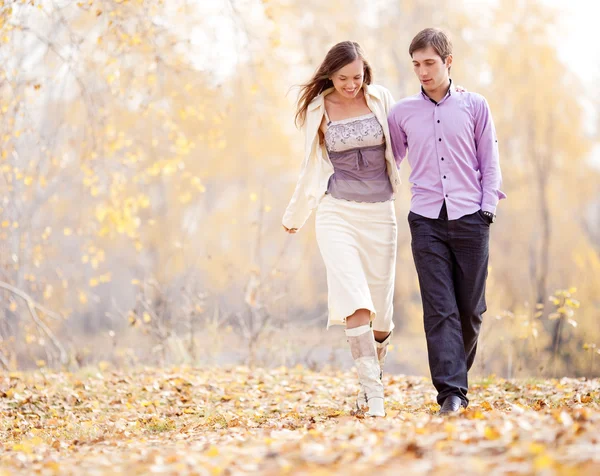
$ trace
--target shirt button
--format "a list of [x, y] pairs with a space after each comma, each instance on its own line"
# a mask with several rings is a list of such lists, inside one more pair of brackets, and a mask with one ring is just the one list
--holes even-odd
[[448, 198], [448, 194], [446, 194], [445, 197]]
[[437, 120], [437, 123], [440, 123], [440, 120]]
[[444, 161], [444, 158], [442, 156], [441, 160]]
[[446, 179], [446, 176], [444, 174], [443, 178]]
[[440, 137], [439, 139], [440, 143], [442, 140]]

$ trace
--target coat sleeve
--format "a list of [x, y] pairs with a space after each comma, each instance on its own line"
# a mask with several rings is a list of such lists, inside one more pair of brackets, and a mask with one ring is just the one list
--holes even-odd
[[[309, 217], [313, 209], [313, 202], [309, 194], [314, 178], [315, 169], [312, 165], [311, 160], [314, 155], [314, 150], [309, 153], [305, 153], [305, 157], [301, 167], [301, 171], [296, 185], [295, 190], [283, 216], [282, 223], [286, 228], [291, 229], [291, 228], [300, 229]], [[305, 137], [307, 132], [305, 127]]]
[[389, 115], [390, 112], [394, 104], [394, 100], [392, 95], [390, 91], [386, 89], [384, 89], [384, 94], [385, 102], [384, 100], [386, 116]]

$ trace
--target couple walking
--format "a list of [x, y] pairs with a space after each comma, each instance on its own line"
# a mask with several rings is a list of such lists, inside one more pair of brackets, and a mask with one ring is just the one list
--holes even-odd
[[451, 79], [452, 45], [447, 35], [439, 29], [427, 28], [416, 35], [409, 48], [414, 70], [421, 85], [420, 92], [395, 103], [388, 89], [372, 83], [373, 73], [360, 46], [354, 42], [342, 42], [331, 48], [312, 79], [302, 87], [295, 119], [305, 130], [305, 155], [296, 189], [281, 221], [286, 232], [296, 233], [316, 208], [316, 237], [327, 271], [329, 317], [327, 326], [343, 324], [361, 384], [356, 406], [371, 416], [385, 416], [382, 371], [394, 324], [392, 320], [396, 256], [397, 230], [393, 198], [400, 185], [399, 166], [407, 154], [411, 169], [412, 198], [408, 220], [412, 238], [412, 251], [420, 287], [430, 370], [442, 414], [452, 413], [468, 405], [468, 371], [473, 364], [483, 314], [486, 310], [485, 293], [489, 252], [489, 232], [498, 201], [506, 196], [500, 191], [501, 180], [496, 133], [488, 105], [483, 96], [456, 88]]

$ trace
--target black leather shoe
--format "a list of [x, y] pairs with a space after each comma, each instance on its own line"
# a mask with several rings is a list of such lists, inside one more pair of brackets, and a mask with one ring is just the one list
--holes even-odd
[[459, 396], [453, 395], [449, 395], [444, 401], [438, 414], [441, 416], [453, 414], [459, 411], [462, 405], [462, 401]]

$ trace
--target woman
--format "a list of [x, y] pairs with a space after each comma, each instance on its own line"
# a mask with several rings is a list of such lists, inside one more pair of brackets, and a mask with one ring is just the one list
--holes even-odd
[[354, 42], [347, 41], [336, 44], [329, 52], [311, 80], [302, 87], [295, 121], [305, 129], [305, 156], [299, 180], [282, 222], [286, 233], [296, 233], [316, 207], [316, 237], [327, 271], [329, 316], [327, 325], [345, 325], [347, 338], [358, 373], [361, 388], [356, 407], [366, 410], [367, 416], [385, 416], [382, 370], [394, 325], [392, 321], [397, 232], [393, 198], [400, 184], [399, 174], [390, 143], [387, 116], [394, 101], [388, 89], [372, 84], [372, 71], [360, 46]]

